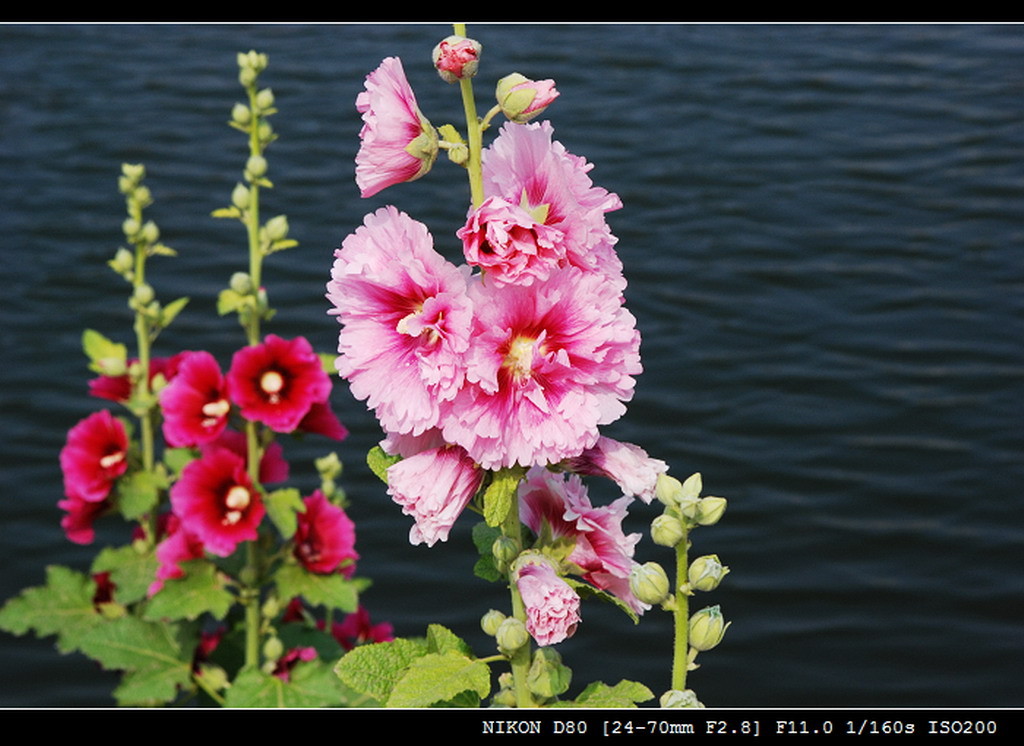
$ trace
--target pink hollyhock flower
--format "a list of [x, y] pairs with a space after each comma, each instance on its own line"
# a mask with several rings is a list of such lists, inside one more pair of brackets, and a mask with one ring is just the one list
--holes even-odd
[[625, 495], [638, 497], [649, 505], [654, 498], [658, 475], [668, 471], [668, 466], [664, 461], [652, 458], [640, 447], [601, 436], [593, 447], [574, 457], [563, 462], [563, 467], [572, 472], [584, 475], [607, 477], [615, 481]]
[[366, 79], [365, 90], [356, 97], [356, 108], [362, 114], [363, 126], [360, 132], [361, 145], [356, 157], [356, 181], [363, 198], [370, 197], [388, 186], [418, 179], [431, 169], [438, 153], [438, 136], [435, 129], [419, 110], [414, 93], [405, 75], [400, 58], [388, 57]]
[[417, 435], [437, 425], [442, 404], [454, 397], [464, 380], [464, 354], [468, 347], [473, 311], [466, 291], [466, 276], [434, 250], [432, 239], [425, 226], [389, 205], [365, 217], [364, 225], [348, 236], [336, 253], [327, 295], [341, 325], [336, 365], [340, 374], [349, 381], [353, 395], [374, 410], [385, 431]]
[[518, 73], [513, 73], [499, 80], [496, 89], [496, 97], [502, 113], [512, 121], [521, 124], [525, 123], [542, 113], [555, 99], [559, 94], [555, 87], [554, 81], [549, 79], [537, 81], [531, 80]]
[[160, 394], [160, 401], [164, 419], [163, 430], [167, 443], [174, 447], [190, 447], [214, 440], [226, 427], [230, 410], [226, 383], [216, 360], [208, 351], [187, 352], [178, 367], [178, 372], [174, 379]]
[[441, 424], [445, 441], [462, 445], [474, 461], [486, 469], [556, 463], [592, 447], [599, 437], [598, 427], [620, 418], [633, 392], [635, 374], [641, 371], [639, 352], [640, 336], [633, 316], [623, 307], [618, 289], [600, 276], [568, 267], [528, 287], [510, 285], [497, 290], [490, 284], [477, 282], [469, 288], [476, 312], [472, 343], [467, 359], [466, 385], [458, 392]]
[[162, 589], [165, 580], [183, 578], [185, 574], [179, 563], [202, 558], [204, 554], [204, 544], [187, 527], [183, 526], [180, 518], [172, 513], [167, 517], [165, 538], [156, 546], [155, 555], [160, 564], [156, 573], [156, 579], [149, 587], [147, 593], [150, 598]]
[[95, 538], [95, 532], [93, 526], [94, 520], [111, 507], [109, 500], [95, 501], [84, 500], [73, 493], [57, 503], [58, 507], [66, 512], [61, 521], [61, 526], [68, 540], [76, 544], [85, 545], [91, 544]]
[[369, 613], [365, 607], [360, 606], [357, 612], [347, 615], [342, 622], [335, 622], [332, 626], [332, 635], [347, 652], [360, 644], [386, 642], [394, 640], [394, 633], [393, 626], [389, 623], [385, 622], [374, 625], [370, 623]]
[[295, 538], [294, 555], [308, 571], [320, 574], [329, 574], [339, 570], [349, 578], [353, 573], [359, 556], [354, 549], [355, 539], [355, 526], [343, 509], [330, 503], [319, 489], [304, 499], [305, 512], [296, 514], [298, 522]]
[[622, 265], [614, 250], [617, 239], [612, 235], [604, 217], [606, 213], [623, 207], [618, 196], [594, 185], [587, 174], [593, 167], [582, 158], [568, 153], [560, 143], [552, 140], [553, 130], [548, 121], [523, 125], [506, 123], [498, 136], [482, 154], [485, 196], [500, 197], [510, 203], [519, 205], [534, 215], [544, 215], [543, 224], [561, 232], [560, 250], [569, 264], [587, 271], [600, 272], [621, 290], [626, 286], [622, 274]]
[[540, 467], [534, 467], [519, 488], [521, 520], [536, 534], [540, 534], [546, 523], [553, 538], [567, 537], [575, 540], [575, 546], [566, 560], [578, 567], [582, 578], [596, 587], [617, 596], [639, 614], [651, 607], [637, 599], [629, 588], [629, 574], [635, 563], [633, 557], [636, 545], [642, 537], [639, 533], [625, 534], [621, 526], [632, 498], [623, 496], [607, 506], [593, 507], [581, 479], [574, 475], [556, 475]]
[[545, 561], [537, 564], [528, 563], [521, 566], [516, 575], [516, 586], [525, 607], [527, 630], [540, 646], [547, 646], [559, 643], [572, 636], [581, 620], [579, 612], [580, 597]]
[[[94, 396], [121, 403], [126, 402], [131, 398], [131, 377], [126, 373], [118, 376], [101, 375], [89, 381], [89, 393]], [[168, 358], [151, 358], [150, 363], [149, 378], [151, 386], [157, 375], [162, 375], [165, 381], [169, 382], [176, 376], [178, 363], [186, 353], [180, 353]], [[129, 361], [129, 366], [138, 361], [135, 357]]]
[[469, 214], [468, 223], [456, 233], [462, 239], [464, 254], [468, 263], [485, 271], [487, 281], [528, 285], [535, 279], [545, 279], [565, 258], [562, 231], [543, 224], [543, 215], [535, 216], [519, 205], [512, 204], [500, 197], [490, 197]]
[[323, 370], [320, 358], [303, 336], [288, 341], [275, 335], [268, 335], [262, 344], [243, 348], [235, 352], [227, 378], [228, 391], [232, 401], [240, 407], [242, 415], [248, 419], [261, 422], [277, 432], [291, 432], [297, 427], [315, 403], [327, 401], [331, 388], [331, 381]]
[[451, 35], [440, 42], [433, 50], [432, 57], [435, 67], [442, 78], [449, 83], [455, 83], [458, 79], [474, 77], [477, 73], [482, 46], [479, 42], [457, 35]]
[[412, 516], [415, 522], [408, 535], [412, 545], [423, 543], [432, 546], [439, 540], [445, 542], [455, 521], [480, 487], [484, 474], [459, 446], [442, 446], [427, 450], [399, 461], [387, 470], [388, 493], [402, 508], [404, 514]]
[[239, 542], [257, 539], [258, 527], [265, 513], [264, 506], [246, 471], [245, 460], [229, 450], [222, 448], [209, 448], [199, 458], [186, 465], [169, 492], [174, 513], [181, 519], [181, 526], [205, 545], [206, 550], [224, 558], [232, 553]]
[[69, 430], [66, 443], [60, 454], [66, 496], [73, 500], [77, 499], [89, 502], [101, 502], [108, 496], [115, 480], [128, 469], [128, 439], [124, 425], [107, 410], [102, 410], [89, 415]]
[[[289, 476], [289, 465], [283, 456], [283, 448], [279, 442], [273, 441], [266, 446], [260, 462], [259, 478], [260, 484], [272, 484], [286, 481]], [[242, 458], [248, 470], [248, 451], [247, 438], [245, 434], [236, 430], [229, 429], [224, 431], [214, 440], [200, 447], [201, 454], [217, 448], [226, 448]]]

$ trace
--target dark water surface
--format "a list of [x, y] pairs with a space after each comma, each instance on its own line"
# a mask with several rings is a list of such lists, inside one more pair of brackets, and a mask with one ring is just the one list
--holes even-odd
[[[706, 703], [725, 706], [1021, 706], [1024, 564], [1024, 80], [1024, 27], [1013, 25], [481, 26], [469, 29], [485, 46], [477, 93], [485, 101], [495, 80], [510, 71], [556, 80], [561, 96], [548, 112], [559, 141], [592, 162], [594, 182], [621, 195], [625, 208], [609, 216], [629, 281], [626, 298], [642, 329], [645, 370], [628, 413], [608, 434], [640, 443], [682, 475], [700, 470], [708, 492], [731, 498], [724, 522], [694, 534], [694, 553], [716, 552], [733, 571], [707, 602], [719, 603], [733, 627], [690, 680]], [[428, 56], [449, 26], [0, 25], [0, 237], [4, 287], [0, 302], [0, 526], [0, 600], [41, 582], [46, 563], [85, 568], [99, 546], [126, 540], [117, 520], [103, 524], [93, 548], [71, 545], [60, 532], [58, 453], [69, 426], [104, 404], [87, 396], [80, 336], [85, 326], [131, 340], [123, 283], [104, 265], [120, 243], [123, 205], [115, 185], [121, 162], [143, 162], [157, 203], [148, 212], [180, 257], [152, 260], [149, 274], [162, 299], [188, 294], [194, 302], [158, 343], [157, 355], [203, 346], [224, 359], [243, 341], [237, 326], [214, 313], [215, 294], [246, 261], [241, 227], [209, 217], [240, 179], [246, 144], [225, 122], [240, 93], [234, 54], [256, 48], [271, 58], [262, 80], [278, 97], [266, 214], [286, 213], [300, 248], [269, 258], [264, 277], [279, 313], [266, 331], [308, 337], [321, 350], [334, 350], [337, 328], [322, 296], [334, 249], [368, 211], [391, 202], [430, 226], [442, 251], [454, 259], [468, 195], [460, 172], [444, 160], [424, 179], [360, 200], [352, 178], [359, 120], [352, 101], [383, 56], [400, 55], [425, 114], [437, 125], [462, 118], [457, 91], [436, 78]], [[508, 603], [504, 592], [472, 577], [471, 519], [460, 522], [446, 545], [409, 547], [407, 522], [362, 462], [378, 435], [375, 419], [338, 384], [332, 401], [354, 436], [339, 449], [358, 533], [360, 573], [375, 580], [364, 600], [374, 616], [413, 636], [435, 621], [450, 626], [487, 654], [478, 616]], [[561, 648], [579, 687], [596, 679], [636, 678], [660, 693], [669, 683], [670, 623], [666, 614], [650, 612], [636, 628], [622, 615], [590, 603], [576, 636]], [[51, 641], [0, 635], [0, 706], [109, 705], [114, 679], [81, 656], [58, 656]], [[324, 440], [289, 447], [297, 487], [315, 486], [311, 459], [331, 448]], [[657, 509], [638, 505], [630, 530], [643, 531]], [[638, 559], [668, 561], [665, 551], [644, 540]]]

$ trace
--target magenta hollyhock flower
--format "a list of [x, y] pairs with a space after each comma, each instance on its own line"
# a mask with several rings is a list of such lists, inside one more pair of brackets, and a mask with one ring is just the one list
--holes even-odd
[[599, 272], [623, 290], [622, 264], [613, 248], [616, 242], [605, 219], [605, 213], [621, 208], [622, 204], [618, 196], [594, 185], [588, 175], [593, 165], [565, 150], [561, 143], [552, 140], [553, 130], [548, 121], [523, 125], [505, 123], [498, 136], [483, 153], [484, 192], [487, 197], [500, 197], [512, 204], [519, 205], [535, 216], [543, 216], [542, 224], [561, 232], [560, 250], [569, 264], [585, 270]]
[[262, 344], [245, 347], [235, 353], [226, 379], [231, 401], [238, 405], [244, 417], [263, 423], [275, 431], [285, 433], [295, 430], [315, 403], [327, 401], [331, 388], [331, 381], [323, 370], [321, 360], [304, 337], [287, 340], [275, 335], [268, 335]]
[[607, 477], [615, 481], [625, 495], [637, 497], [649, 504], [654, 498], [658, 475], [668, 471], [668, 466], [664, 461], [652, 458], [640, 447], [601, 436], [593, 447], [576, 456], [563, 462], [563, 467], [572, 472], [584, 475]]
[[332, 410], [328, 401], [314, 402], [297, 427], [298, 431], [316, 433], [340, 441], [345, 439], [349, 433], [347, 429], [340, 421]]
[[469, 286], [476, 313], [471, 347], [467, 356], [466, 384], [456, 396], [441, 426], [446, 442], [462, 445], [474, 461], [486, 469], [551, 464], [579, 454], [597, 442], [599, 426], [616, 420], [626, 411], [623, 402], [633, 397], [634, 375], [641, 372], [639, 352], [640, 336], [633, 316], [624, 308], [619, 290], [599, 275], [568, 267], [528, 287], [510, 285], [499, 288], [481, 281]]
[[84, 500], [72, 493], [58, 503], [58, 507], [66, 512], [66, 515], [62, 516], [60, 524], [68, 540], [74, 543], [82, 545], [91, 544], [95, 538], [95, 532], [93, 526], [94, 520], [111, 507], [109, 500], [93, 501]]
[[533, 467], [519, 487], [520, 518], [535, 534], [540, 534], [546, 524], [553, 538], [569, 537], [576, 542], [566, 561], [578, 567], [582, 578], [593, 585], [618, 597], [639, 614], [651, 607], [637, 599], [629, 588], [629, 574], [635, 563], [633, 557], [636, 545], [642, 537], [639, 533], [625, 535], [622, 526], [631, 497], [622, 497], [607, 506], [595, 507], [591, 504], [586, 488], [578, 476], [554, 474], [541, 467]]
[[60, 453], [60, 462], [63, 473], [65, 495], [72, 500], [77, 499], [89, 502], [101, 502], [108, 496], [115, 480], [128, 469], [128, 438], [123, 423], [106, 410], [100, 410], [83, 419], [68, 432], [67, 441]]
[[316, 649], [310, 646], [303, 646], [290, 649], [280, 658], [279, 658], [272, 674], [285, 682], [289, 682], [291, 677], [292, 670], [301, 662], [305, 662], [316, 660], [318, 656]]
[[150, 598], [162, 589], [165, 580], [183, 578], [185, 574], [179, 563], [202, 558], [204, 554], [204, 543], [183, 525], [180, 518], [172, 513], [167, 516], [165, 538], [156, 546], [155, 555], [159, 563], [156, 575], [156, 579], [148, 588], [147, 594]]
[[355, 540], [355, 526], [343, 509], [330, 503], [319, 489], [304, 499], [305, 512], [297, 514], [294, 555], [308, 571], [320, 574], [329, 574], [339, 570], [349, 578], [355, 570], [355, 562], [359, 557], [354, 548]]
[[335, 622], [332, 626], [332, 635], [345, 650], [349, 651], [359, 645], [369, 643], [387, 642], [394, 639], [394, 633], [393, 626], [386, 622], [371, 625], [369, 613], [361, 604], [357, 611], [346, 616], [342, 622]]
[[510, 203], [500, 197], [489, 197], [477, 208], [471, 211], [466, 225], [456, 233], [462, 239], [465, 258], [470, 265], [480, 267], [486, 274], [487, 281], [528, 285], [536, 279], [545, 279], [565, 258], [562, 232], [545, 224], [521, 206]]
[[432, 546], [439, 540], [446, 541], [454, 522], [481, 486], [484, 474], [462, 448], [457, 446], [443, 446], [426, 450], [397, 462], [387, 470], [388, 493], [402, 508], [404, 514], [412, 516], [415, 522], [409, 533], [410, 543], [414, 545], [422, 543]]
[[189, 447], [209, 442], [217, 438], [227, 425], [231, 405], [228, 399], [227, 386], [219, 365], [213, 355], [206, 351], [186, 352], [178, 367], [177, 374], [172, 382], [160, 392], [160, 402], [163, 413], [163, 433], [168, 444], [174, 447]]
[[352, 394], [373, 409], [386, 432], [417, 435], [437, 425], [443, 404], [454, 396], [464, 381], [464, 353], [468, 349], [473, 310], [466, 292], [466, 275], [436, 252], [427, 227], [389, 205], [365, 217], [364, 225], [347, 237], [336, 253], [327, 295], [334, 307], [330, 311], [342, 323], [336, 365], [341, 376], [349, 381]]
[[186, 465], [169, 492], [174, 513], [180, 518], [182, 527], [204, 544], [207, 551], [222, 557], [230, 556], [239, 542], [257, 539], [258, 527], [266, 511], [259, 493], [254, 487], [246, 471], [245, 459], [225, 448], [209, 448], [199, 458]]
[[356, 157], [356, 181], [362, 197], [370, 197], [388, 186], [417, 179], [429, 171], [435, 161], [438, 150], [438, 136], [436, 131], [419, 109], [413, 92], [405, 75], [401, 61], [396, 57], [388, 57], [366, 78], [364, 91], [357, 96], [356, 108], [362, 114], [363, 126], [360, 132], [361, 145]]
[[581, 620], [579, 595], [556, 573], [553, 567], [545, 562], [523, 564], [516, 573], [516, 586], [525, 607], [527, 630], [541, 647], [556, 644], [572, 636]]
[[[259, 478], [260, 484], [271, 484], [283, 482], [288, 479], [290, 470], [288, 462], [283, 458], [283, 448], [279, 442], [273, 441], [266, 446], [260, 462]], [[248, 470], [248, 449], [247, 438], [245, 434], [236, 430], [226, 429], [216, 439], [200, 447], [201, 454], [209, 450], [220, 448], [226, 448], [242, 458]]]

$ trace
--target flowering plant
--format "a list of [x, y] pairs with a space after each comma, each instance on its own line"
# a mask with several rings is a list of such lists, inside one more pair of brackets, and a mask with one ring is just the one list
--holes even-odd
[[[490, 704], [502, 706], [634, 706], [656, 696], [645, 685], [625, 680], [612, 687], [597, 681], [570, 700], [571, 673], [554, 646], [574, 635], [584, 622], [583, 599], [598, 598], [620, 607], [635, 623], [656, 604], [674, 614], [676, 632], [672, 685], [659, 701], [664, 706], [701, 706], [685, 681], [697, 654], [716, 646], [727, 628], [716, 606], [689, 617], [687, 599], [696, 590], [711, 591], [727, 570], [710, 556], [688, 566], [689, 531], [719, 520], [724, 500], [700, 497], [699, 474], [681, 483], [641, 447], [607, 438], [601, 430], [624, 415], [640, 371], [640, 334], [624, 300], [626, 282], [606, 215], [623, 207], [619, 197], [591, 181], [592, 165], [557, 141], [550, 121], [533, 121], [558, 99], [555, 83], [513, 73], [498, 80], [495, 106], [479, 118], [472, 83], [482, 64], [482, 46], [459, 25], [434, 48], [433, 62], [442, 80], [459, 86], [466, 119], [465, 137], [450, 123], [436, 129], [419, 108], [399, 58], [387, 57], [370, 75], [355, 102], [364, 122], [355, 179], [364, 197], [429, 174], [441, 150], [467, 172], [470, 189], [458, 265], [443, 256], [426, 226], [391, 204], [373, 211], [338, 247], [326, 293], [340, 327], [336, 370], [378, 418], [383, 437], [367, 461], [410, 521], [409, 542], [431, 546], [446, 541], [455, 522], [468, 510], [483, 516], [473, 532], [481, 556], [474, 572], [485, 580], [508, 584], [512, 613], [489, 610], [481, 627], [496, 639], [497, 655], [480, 658], [448, 629], [431, 624], [424, 640], [401, 639], [347, 652], [336, 668], [343, 682], [385, 706], [427, 706]], [[651, 528], [655, 543], [675, 549], [678, 581], [673, 585], [657, 562], [639, 563], [634, 554], [641, 535], [624, 533], [623, 522], [635, 499], [650, 505], [657, 498], [665, 507]], [[584, 477], [614, 480], [622, 495], [608, 505], [593, 505]], [[485, 149], [483, 134], [499, 114], [508, 119]], [[491, 664], [508, 665], [495, 692], [491, 687]]]
[[72, 427], [59, 457], [65, 483], [61, 524], [69, 540], [82, 545], [95, 542], [94, 522], [118, 515], [133, 525], [125, 545], [101, 549], [87, 572], [56, 566], [48, 568], [46, 585], [26, 590], [0, 609], [0, 628], [18, 634], [55, 635], [60, 652], [80, 651], [123, 676], [113, 696], [122, 706], [177, 703], [237, 706], [344, 706], [360, 702], [330, 670], [343, 652], [363, 643], [392, 639], [390, 624], [372, 625], [359, 597], [368, 582], [356, 576], [355, 526], [346, 513], [347, 497], [337, 482], [342, 464], [333, 451], [315, 462], [321, 486], [308, 496], [285, 484], [291, 474], [283, 443], [294, 432], [341, 442], [348, 432], [331, 410], [333, 356], [316, 353], [306, 339], [263, 334], [261, 325], [273, 315], [261, 277], [264, 258], [294, 246], [284, 215], [260, 222], [260, 194], [271, 186], [264, 149], [276, 138], [267, 119], [276, 112], [272, 90], [256, 85], [267, 58], [254, 52], [238, 55], [240, 79], [249, 101], [233, 107], [231, 124], [247, 136], [250, 149], [242, 182], [233, 189], [230, 206], [215, 211], [214, 216], [239, 220], [247, 231], [249, 250], [247, 271], [237, 272], [217, 298], [220, 315], [237, 314], [246, 337], [225, 368], [207, 349], [189, 349], [164, 358], [154, 356], [154, 342], [188, 304], [186, 297], [162, 305], [148, 279], [148, 259], [176, 253], [161, 241], [157, 225], [142, 215], [153, 200], [141, 165], [123, 165], [119, 183], [129, 213], [122, 227], [131, 248], [120, 248], [109, 266], [131, 285], [129, 305], [134, 313], [135, 351], [93, 329], [83, 333], [83, 347], [95, 377], [89, 383], [89, 393], [109, 404]]

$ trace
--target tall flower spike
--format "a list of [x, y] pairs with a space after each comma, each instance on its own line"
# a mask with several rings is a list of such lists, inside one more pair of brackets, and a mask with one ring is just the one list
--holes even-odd
[[356, 97], [356, 108], [361, 113], [364, 124], [360, 132], [361, 145], [356, 157], [356, 181], [363, 197], [370, 197], [388, 186], [418, 179], [432, 168], [438, 152], [438, 133], [418, 108], [415, 96], [404, 72], [401, 61], [396, 57], [388, 57], [366, 79], [365, 90]]

